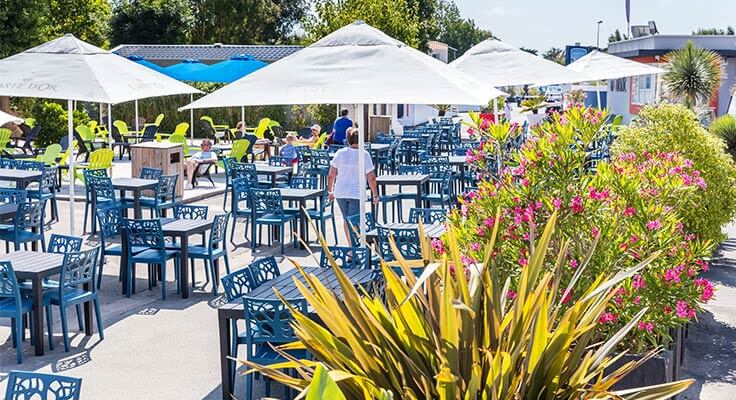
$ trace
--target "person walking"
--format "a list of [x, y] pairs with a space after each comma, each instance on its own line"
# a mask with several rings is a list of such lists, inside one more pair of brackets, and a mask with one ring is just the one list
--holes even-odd
[[[344, 219], [350, 216], [358, 214], [364, 210], [364, 206], [360, 201], [360, 191], [366, 189], [360, 185], [361, 180], [357, 179], [359, 172], [359, 157], [364, 157], [366, 178], [371, 191], [373, 204], [377, 205], [379, 200], [374, 166], [370, 155], [367, 151], [358, 149], [359, 131], [355, 128], [350, 128], [346, 130], [348, 146], [337, 151], [332, 161], [328, 177], [327, 188], [329, 200], [336, 199], [342, 215]], [[352, 246], [359, 245], [350, 241], [350, 226], [345, 219], [343, 226], [347, 242]]]
[[336, 119], [334, 123], [332, 132], [331, 137], [327, 144], [335, 144], [342, 145], [346, 144], [347, 134], [347, 130], [354, 127], [353, 121], [349, 119], [348, 114], [349, 113], [347, 109], [341, 109], [341, 116]]

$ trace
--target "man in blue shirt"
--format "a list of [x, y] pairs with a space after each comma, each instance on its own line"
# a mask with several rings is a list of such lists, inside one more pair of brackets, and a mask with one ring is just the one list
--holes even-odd
[[349, 128], [353, 127], [353, 122], [348, 117], [348, 109], [342, 109], [340, 117], [336, 119], [333, 125], [332, 138], [332, 143], [341, 145], [345, 144], [347, 137], [346, 133]]

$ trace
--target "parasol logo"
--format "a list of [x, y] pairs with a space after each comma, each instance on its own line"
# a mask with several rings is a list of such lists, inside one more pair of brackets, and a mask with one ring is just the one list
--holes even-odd
[[133, 82], [135, 83], [131, 83], [127, 86], [134, 91], [143, 91], [153, 89], [164, 89], [167, 87], [166, 86], [158, 82]]
[[42, 92], [48, 92], [50, 91], [55, 92], [59, 91], [57, 85], [45, 82], [37, 82], [25, 81], [23, 82], [0, 82], [0, 89], [11, 89], [31, 91]]

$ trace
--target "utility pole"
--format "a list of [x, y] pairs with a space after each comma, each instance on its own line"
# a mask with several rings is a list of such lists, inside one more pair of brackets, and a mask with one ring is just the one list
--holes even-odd
[[596, 48], [599, 49], [600, 49], [600, 29], [601, 25], [603, 22], [603, 20], [599, 20], [597, 23], [597, 33]]

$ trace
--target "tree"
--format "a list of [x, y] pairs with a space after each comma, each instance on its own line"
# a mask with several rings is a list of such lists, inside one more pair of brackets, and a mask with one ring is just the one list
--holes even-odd
[[57, 37], [67, 33], [73, 34], [80, 39], [99, 46], [106, 47], [107, 43], [108, 24], [111, 12], [110, 2], [106, 0], [50, 0], [46, 27], [47, 25], [46, 34], [49, 39]]
[[628, 36], [625, 34], [621, 34], [621, 32], [617, 29], [616, 28], [615, 32], [610, 35], [608, 39], [608, 43], [612, 43], [617, 42], [624, 40], [628, 40]]
[[218, 43], [257, 43], [272, 44], [282, 42], [292, 31], [294, 26], [304, 15], [308, 8], [305, 0], [241, 0], [237, 1], [227, 0], [190, 0], [191, 12], [194, 19], [194, 27], [191, 33], [191, 42], [205, 44]]
[[305, 19], [303, 26], [306, 33], [306, 42], [313, 42], [334, 31], [357, 20], [362, 20], [392, 37], [414, 47], [419, 47], [421, 42], [420, 35], [420, 24], [416, 2], [413, 7], [406, 0], [316, 0], [314, 7], [315, 14]]
[[474, 45], [486, 39], [495, 37], [490, 31], [477, 27], [472, 19], [463, 19], [456, 4], [452, 1], [442, 0], [437, 4], [436, 19], [438, 29], [437, 40], [445, 43], [457, 50], [456, 54], [461, 55]]
[[188, 33], [191, 22], [191, 15], [189, 11], [189, 5], [187, 0], [125, 0], [117, 5], [114, 9], [110, 23], [110, 39], [111, 45], [124, 44], [166, 44], [187, 43]]
[[521, 47], [520, 46], [520, 50], [527, 52], [534, 55], [538, 55], [538, 50], [529, 48]]
[[42, 28], [45, 24], [46, 8], [46, 3], [35, 0], [2, 0], [0, 8], [0, 26], [2, 30], [2, 39], [0, 39], [0, 58], [4, 58], [40, 44], [44, 41], [44, 34]]
[[565, 51], [559, 48], [553, 47], [543, 53], [542, 57], [548, 60], [555, 62], [559, 64], [564, 65], [565, 61]]
[[667, 64], [665, 68], [667, 72], [663, 78], [667, 89], [674, 97], [681, 100], [685, 106], [694, 109], [699, 106], [707, 104], [719, 88], [722, 77], [722, 58], [716, 53], [710, 50], [696, 47], [690, 40], [683, 49], [673, 51], [664, 57]]
[[725, 30], [717, 28], [701, 28], [697, 30], [692, 32], [693, 35], [733, 35], [735, 34], [733, 26], [728, 26]]

